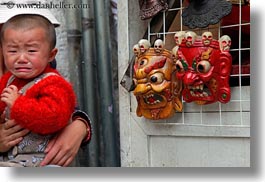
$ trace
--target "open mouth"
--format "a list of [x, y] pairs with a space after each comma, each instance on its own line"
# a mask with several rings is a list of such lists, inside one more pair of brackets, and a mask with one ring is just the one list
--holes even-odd
[[163, 98], [163, 97], [157, 94], [151, 93], [153, 94], [151, 94], [144, 96], [143, 97], [145, 103], [149, 105], [153, 105], [161, 103], [164, 99]]
[[202, 84], [194, 86], [188, 86], [189, 91], [192, 96], [195, 97], [207, 97], [212, 95], [210, 90], [206, 85]]

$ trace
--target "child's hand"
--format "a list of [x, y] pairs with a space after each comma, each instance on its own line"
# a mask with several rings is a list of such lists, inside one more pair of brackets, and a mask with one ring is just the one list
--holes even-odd
[[20, 95], [18, 92], [18, 88], [16, 86], [12, 85], [10, 85], [10, 86], [4, 89], [1, 95], [1, 101], [5, 102], [8, 107], [11, 108], [13, 105], [15, 101]]

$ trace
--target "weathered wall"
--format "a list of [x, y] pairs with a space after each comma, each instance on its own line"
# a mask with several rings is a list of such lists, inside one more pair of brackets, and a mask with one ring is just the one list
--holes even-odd
[[[53, 8], [51, 10], [53, 14], [61, 24], [60, 27], [56, 28], [57, 39], [57, 43], [56, 47], [59, 49], [58, 53], [56, 57], [57, 61], [57, 68], [63, 76], [65, 76], [68, 80], [69, 78], [69, 72], [70, 70], [69, 65], [68, 54], [67, 49], [68, 51], [67, 37], [67, 33], [66, 20], [65, 15], [67, 10], [65, 9], [58, 9]], [[45, 3], [49, 3], [53, 1], [51, 0], [41, 0], [41, 2]]]

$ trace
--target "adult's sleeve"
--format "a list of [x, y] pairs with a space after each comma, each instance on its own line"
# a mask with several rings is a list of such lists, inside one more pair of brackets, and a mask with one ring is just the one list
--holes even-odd
[[82, 142], [82, 146], [86, 145], [91, 140], [92, 134], [92, 129], [91, 120], [88, 115], [88, 114], [81, 110], [76, 108], [76, 109], [73, 114], [72, 117], [72, 119], [73, 121], [78, 118], [80, 121], [84, 122], [84, 123], [86, 126], [87, 131], [87, 135]]

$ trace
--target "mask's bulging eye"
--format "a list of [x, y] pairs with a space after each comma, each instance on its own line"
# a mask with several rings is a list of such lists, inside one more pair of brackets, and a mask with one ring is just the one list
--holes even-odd
[[140, 59], [138, 63], [140, 67], [142, 67], [148, 63], [148, 60], [146, 59], [141, 59], [141, 61]]
[[206, 73], [210, 70], [211, 66], [211, 65], [209, 61], [203, 61], [205, 60], [201, 61], [197, 64], [197, 71], [200, 73]]
[[176, 64], [176, 70], [179, 72], [183, 72], [184, 70], [183, 63], [182, 65], [181, 61], [177, 61]]
[[163, 82], [164, 81], [164, 77], [162, 73], [157, 73], [153, 74], [150, 78], [150, 82], [152, 83], [159, 84]]
[[157, 81], [157, 77], [156, 76], [152, 76], [150, 80], [152, 81], [150, 82], [156, 83]]

